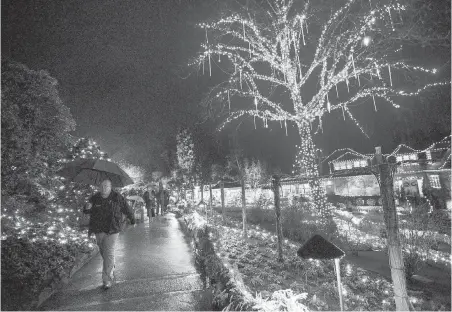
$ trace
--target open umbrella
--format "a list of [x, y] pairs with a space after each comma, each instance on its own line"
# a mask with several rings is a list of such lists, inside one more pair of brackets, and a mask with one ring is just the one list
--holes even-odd
[[127, 196], [126, 199], [129, 200], [133, 201], [140, 202], [144, 203], [144, 199], [140, 196], [134, 195], [130, 196]]
[[134, 183], [132, 179], [116, 164], [105, 160], [91, 159], [78, 159], [65, 164], [63, 168], [56, 173], [71, 182], [94, 185], [99, 185], [104, 179], [110, 179], [113, 187], [122, 187]]

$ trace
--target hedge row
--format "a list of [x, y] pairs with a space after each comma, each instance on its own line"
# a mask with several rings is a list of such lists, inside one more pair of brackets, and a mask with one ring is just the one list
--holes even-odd
[[190, 237], [193, 241], [196, 265], [200, 268], [202, 275], [213, 289], [213, 304], [212, 308], [221, 310], [227, 308], [228, 310], [249, 311], [253, 310], [253, 303], [241, 289], [244, 285], [240, 286], [236, 284], [241, 284], [240, 277], [231, 274], [229, 270], [224, 264], [222, 260], [216, 255], [213, 245], [208, 235], [216, 230], [204, 223], [201, 227], [193, 220], [195, 213], [179, 219], [182, 228]]
[[87, 259], [91, 255], [95, 253], [96, 248], [83, 247], [69, 243], [64, 245], [51, 241], [41, 241], [31, 242], [25, 239], [21, 239], [9, 236], [6, 240], [2, 240], [1, 249], [1, 283], [2, 281], [1, 294], [2, 298], [1, 303], [1, 310], [30, 310], [35, 309], [54, 292], [56, 284], [67, 282], [74, 272], [74, 268], [78, 269]]

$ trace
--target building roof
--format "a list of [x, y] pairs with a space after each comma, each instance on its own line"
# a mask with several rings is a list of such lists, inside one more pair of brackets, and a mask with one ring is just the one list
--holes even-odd
[[451, 169], [451, 148], [449, 148], [445, 154], [443, 158], [441, 166], [438, 168], [443, 169]]
[[335, 162], [349, 161], [358, 160], [367, 160], [368, 158], [367, 156], [360, 154], [355, 154], [350, 152], [346, 152], [337, 158], [331, 161], [332, 162], [334, 163]]
[[[343, 155], [348, 153], [362, 157], [367, 157], [367, 156], [356, 151], [350, 148], [346, 148], [342, 149], [336, 150], [335, 151], [326, 157], [322, 160], [322, 163], [328, 161], [328, 163], [337, 159]], [[333, 155], [339, 155], [339, 156], [329, 161], [328, 160], [333, 158]]]
[[[240, 187], [241, 185], [240, 181], [224, 181], [224, 188], [231, 188]], [[220, 187], [220, 182], [219, 182], [214, 185], [212, 185], [212, 189], [219, 189]]]
[[441, 150], [447, 149], [451, 147], [451, 137], [450, 135], [445, 137], [440, 141], [432, 144], [423, 151]]
[[390, 155], [392, 156], [396, 155], [405, 154], [412, 154], [422, 152], [418, 150], [416, 150], [404, 144], [400, 144]]
[[362, 175], [371, 175], [370, 168], [368, 167], [358, 167], [360, 168], [355, 168], [337, 171], [334, 172], [328, 175], [324, 175], [320, 178], [325, 179], [339, 177], [359, 176]]

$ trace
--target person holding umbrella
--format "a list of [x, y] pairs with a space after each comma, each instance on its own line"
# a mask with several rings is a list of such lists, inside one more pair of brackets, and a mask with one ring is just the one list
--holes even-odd
[[144, 200], [146, 205], [147, 213], [150, 222], [152, 222], [154, 220], [155, 216], [155, 192], [153, 189], [150, 194], [148, 189], [144, 194], [143, 197]]
[[121, 229], [123, 213], [129, 218], [132, 225], [136, 223], [133, 212], [122, 195], [112, 189], [112, 182], [108, 179], [104, 179], [100, 185], [100, 191], [90, 197], [88, 202], [83, 212], [90, 215], [89, 232], [89, 236], [94, 232], [100, 253], [103, 259], [102, 279], [104, 288], [107, 289], [111, 287], [114, 279], [115, 255], [115, 245]]
[[88, 235], [95, 234], [97, 243], [103, 260], [103, 265], [102, 278], [105, 289], [111, 288], [114, 277], [114, 254], [115, 244], [122, 226], [122, 215], [124, 214], [129, 218], [132, 225], [136, 224], [133, 212], [122, 195], [117, 192], [112, 190], [112, 187], [123, 187], [134, 183], [127, 173], [116, 164], [106, 160], [99, 159], [81, 158], [65, 164], [56, 172], [68, 182], [70, 182], [100, 186], [100, 191], [92, 196], [84, 208], [84, 213], [90, 214], [89, 230]]

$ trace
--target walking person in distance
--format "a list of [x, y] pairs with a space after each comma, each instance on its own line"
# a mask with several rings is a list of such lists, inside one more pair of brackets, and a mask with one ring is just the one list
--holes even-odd
[[156, 204], [155, 199], [155, 192], [153, 189], [150, 194], [149, 191], [146, 191], [143, 196], [144, 201], [145, 201], [147, 212], [148, 217], [150, 222], [153, 222], [155, 217], [155, 208]]

